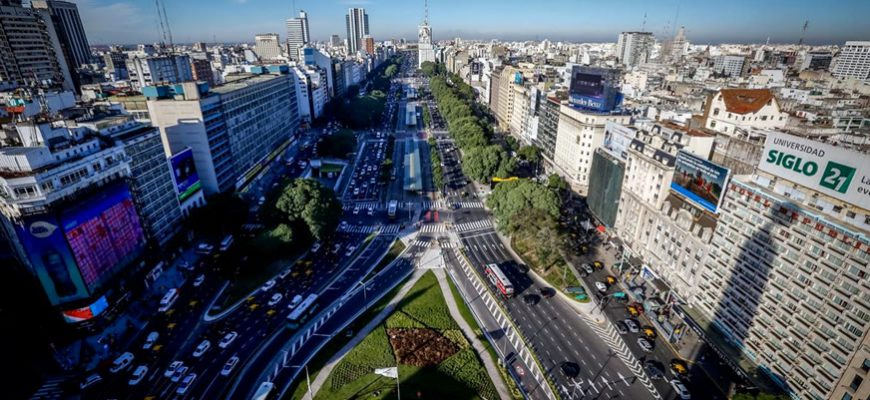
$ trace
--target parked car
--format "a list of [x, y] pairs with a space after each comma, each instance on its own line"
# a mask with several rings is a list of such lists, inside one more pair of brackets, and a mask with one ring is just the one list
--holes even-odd
[[210, 349], [210, 341], [208, 340], [203, 340], [196, 348], [193, 354], [193, 357], [201, 357], [206, 351]]
[[288, 306], [288, 308], [294, 308], [300, 304], [302, 302], [303, 298], [301, 295], [295, 295]]
[[180, 381], [185, 375], [189, 369], [190, 368], [186, 366], [182, 366], [175, 370], [175, 371], [170, 378], [170, 382], [176, 383]]
[[351, 256], [356, 249], [356, 248], [357, 247], [352, 245], [348, 247], [345, 253], [345, 256]]
[[595, 284], [596, 288], [601, 292], [605, 292], [608, 290], [608, 286], [603, 282], [599, 281], [596, 281]]
[[581, 267], [585, 272], [587, 275], [591, 275], [594, 272], [592, 267], [588, 264], [583, 264]]
[[134, 355], [129, 352], [125, 352], [115, 359], [110, 368], [110, 373], [117, 373], [129, 367], [132, 363], [134, 359]]
[[627, 307], [626, 305], [626, 310], [631, 316], [635, 317], [639, 315], [640, 313], [636, 306], [634, 305], [628, 305]]
[[683, 361], [678, 359], [672, 359], [670, 363], [670, 370], [673, 375], [677, 378], [682, 378], [686, 376], [688, 372], [687, 364]]
[[672, 387], [679, 397], [683, 400], [690, 400], [691, 396], [688, 390], [684, 384], [680, 380], [676, 379], [672, 379], [669, 383], [670, 383]]
[[523, 300], [525, 304], [532, 306], [536, 305], [539, 301], [539, 297], [537, 295], [529, 294], [528, 294], [523, 296]]
[[238, 332], [232, 331], [228, 333], [224, 335], [224, 336], [219, 343], [219, 347], [223, 349], [227, 348], [238, 336]]
[[654, 348], [652, 342], [651, 342], [647, 339], [643, 337], [641, 337], [637, 339], [637, 343], [644, 351], [648, 352], [652, 352], [653, 348]]
[[642, 327], [641, 332], [644, 336], [650, 339], [654, 339], [656, 338], [656, 334], [655, 330], [651, 327], [647, 326], [643, 326], [645, 327]]
[[555, 296], [556, 292], [553, 288], [547, 287], [543, 287], [539, 289], [539, 292], [543, 298], [550, 298], [554, 296]]
[[205, 278], [204, 274], [199, 274], [201, 275], [197, 276], [193, 282], [193, 286], [196, 287], [197, 287], [201, 286], [205, 279]]
[[616, 329], [619, 334], [627, 334], [628, 332], [627, 325], [622, 321], [616, 321], [614, 324]]
[[311, 250], [312, 253], [317, 253], [321, 247], [321, 243], [319, 242], [320, 241], [316, 242], [312, 245]]
[[649, 378], [655, 380], [664, 379], [664, 372], [659, 362], [652, 360], [648, 360], [644, 362], [644, 368]]
[[131, 376], [130, 380], [128, 381], [128, 385], [133, 386], [139, 384], [146, 375], [148, 371], [148, 367], [144, 365], [141, 365], [136, 368]]
[[180, 395], [184, 395], [189, 389], [192, 385], [193, 382], [196, 378], [198, 374], [192, 373], [186, 376], [185, 376], [181, 383], [177, 389], [176, 394]]

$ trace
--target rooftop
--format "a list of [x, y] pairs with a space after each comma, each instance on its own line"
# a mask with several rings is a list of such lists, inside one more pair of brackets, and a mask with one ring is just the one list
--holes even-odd
[[769, 89], [722, 89], [720, 93], [724, 102], [728, 112], [739, 114], [755, 113], [762, 109], [767, 103], [776, 98]]

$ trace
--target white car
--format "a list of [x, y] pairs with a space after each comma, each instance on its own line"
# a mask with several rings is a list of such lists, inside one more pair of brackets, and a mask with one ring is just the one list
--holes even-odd
[[181, 366], [174, 372], [170, 378], [170, 382], [176, 383], [178, 382], [182, 379], [189, 369], [187, 366]]
[[192, 373], [186, 376], [185, 376], [181, 383], [175, 393], [179, 395], [184, 395], [189, 389], [192, 385], [193, 382], [196, 378], [198, 374]]
[[592, 267], [588, 264], [584, 264], [583, 263], [582, 268], [586, 273], [586, 274], [591, 275], [594, 271]]
[[639, 331], [639, 327], [637, 323], [633, 320], [631, 319], [627, 319], [623, 321], [626, 325], [630, 333], [638, 333]]
[[312, 245], [311, 252], [314, 253], [318, 252], [321, 247], [321, 243], [320, 242], [316, 242]]
[[203, 340], [196, 348], [193, 354], [193, 357], [197, 357], [197, 358], [203, 355], [206, 351], [210, 349], [210, 341], [208, 340]]
[[340, 229], [346, 229], [348, 225], [347, 221], [341, 221], [340, 225], [339, 226]]
[[674, 379], [669, 382], [675, 391], [682, 400], [690, 400], [691, 396], [688, 390], [685, 386], [679, 379]]
[[221, 376], [229, 376], [239, 361], [239, 357], [237, 356], [232, 356], [225, 364], [222, 369], [220, 373]]
[[131, 376], [130, 380], [128, 381], [128, 385], [133, 386], [139, 384], [146, 375], [148, 371], [148, 367], [144, 365], [141, 365], [136, 368]]
[[82, 390], [94, 385], [102, 381], [102, 378], [100, 374], [95, 373], [89, 376], [83, 381], [79, 385]]
[[356, 249], [356, 246], [349, 246], [346, 251], [345, 254], [345, 256], [351, 256]]
[[205, 278], [204, 274], [200, 274], [194, 281], [192, 286], [197, 287], [201, 286], [205, 279]]
[[168, 367], [164, 373], [164, 377], [168, 378], [172, 376], [177, 370], [183, 366], [183, 362], [181, 361], [173, 361]]
[[227, 348], [238, 336], [238, 332], [232, 331], [224, 335], [224, 336], [219, 343], [219, 347], [223, 349]]
[[283, 295], [280, 293], [276, 293], [274, 294], [273, 294], [268, 303], [268, 306], [273, 306], [277, 304], [283, 299]]
[[595, 284], [596, 288], [600, 291], [602, 292], [606, 292], [608, 289], [607, 285], [605, 283], [600, 281], [596, 281]]
[[129, 352], [125, 352], [115, 359], [110, 369], [110, 373], [117, 373], [129, 367], [132, 363], [134, 359], [134, 355]]
[[303, 297], [300, 295], [296, 295], [291, 301], [289, 305], [288, 304], [288, 308], [292, 309], [299, 305], [303, 300]]
[[360, 209], [359, 206], [356, 206], [353, 210], [353, 214], [355, 215], [359, 214]]
[[155, 331], [149, 333], [142, 347], [143, 350], [147, 350], [151, 348], [152, 348], [156, 341], [159, 337], [159, 333]]
[[653, 344], [647, 339], [643, 337], [641, 337], [637, 339], [637, 341], [638, 345], [646, 352], [652, 352], [653, 350]]
[[373, 207], [369, 207], [367, 211], [367, 213], [369, 216], [373, 216], [374, 212], [374, 211]]
[[265, 282], [261, 288], [261, 291], [266, 292], [270, 290], [274, 287], [276, 283], [275, 280], [269, 280]]

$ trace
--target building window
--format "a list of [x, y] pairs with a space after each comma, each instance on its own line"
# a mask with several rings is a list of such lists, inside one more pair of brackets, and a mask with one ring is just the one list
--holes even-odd
[[857, 390], [860, 386], [863, 381], [862, 377], [856, 375], [853, 379], [849, 387], [853, 390]]
[[870, 359], [865, 359], [861, 367], [862, 371], [866, 372], [870, 371]]
[[715, 108], [713, 112], [713, 116], [718, 116], [718, 115], [720, 111], [720, 109], [719, 108]]

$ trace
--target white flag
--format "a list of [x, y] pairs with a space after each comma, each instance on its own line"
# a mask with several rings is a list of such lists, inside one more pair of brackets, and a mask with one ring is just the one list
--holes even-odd
[[388, 368], [379, 368], [375, 370], [375, 374], [380, 375], [391, 378], [397, 378], [398, 376], [398, 372], [397, 367], [392, 367]]

